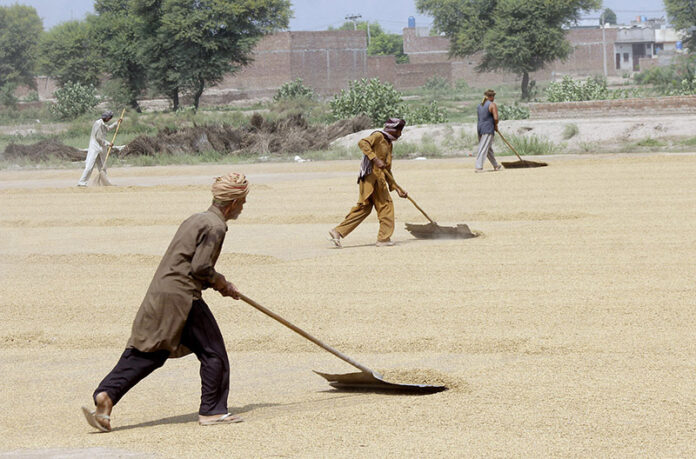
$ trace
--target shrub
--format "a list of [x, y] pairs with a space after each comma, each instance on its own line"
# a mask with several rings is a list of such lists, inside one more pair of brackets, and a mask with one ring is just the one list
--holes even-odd
[[499, 120], [511, 120], [528, 119], [530, 116], [530, 112], [528, 108], [520, 105], [516, 101], [513, 106], [503, 105], [499, 105]]
[[95, 107], [99, 103], [94, 86], [90, 85], [85, 86], [79, 83], [68, 82], [61, 88], [55, 91], [54, 96], [57, 101], [49, 107], [52, 113], [57, 116], [64, 119], [73, 119]]
[[110, 79], [103, 83], [101, 90], [103, 96], [114, 106], [130, 106], [132, 98], [129, 90], [120, 79]]
[[589, 77], [583, 81], [576, 81], [566, 74], [560, 82], [554, 82], [550, 83], [546, 91], [549, 102], [559, 102], [578, 101], [597, 100], [610, 98], [606, 80], [602, 77]]
[[514, 135], [507, 139], [510, 142], [520, 155], [547, 155], [555, 153], [559, 148], [558, 146], [544, 138], [539, 137], [535, 135], [527, 136], [514, 136]]
[[563, 131], [562, 136], [564, 140], [568, 140], [573, 137], [579, 133], [579, 129], [577, 125], [578, 124], [572, 123], [565, 125]]
[[435, 75], [427, 80], [423, 87], [424, 90], [435, 93], [445, 93], [452, 90], [452, 88], [448, 80], [442, 77]]
[[407, 106], [401, 109], [401, 116], [406, 120], [409, 125], [422, 124], [430, 124], [443, 123], [447, 121], [445, 110], [435, 101], [434, 101], [427, 105], [415, 107]]
[[24, 102], [37, 102], [40, 100], [39, 95], [37, 91], [31, 91], [23, 98]]
[[330, 101], [331, 110], [335, 119], [345, 119], [364, 114], [370, 117], [375, 125], [380, 125], [389, 118], [400, 112], [400, 104], [402, 100], [402, 94], [389, 83], [382, 83], [378, 78], [356, 80], [349, 83], [349, 89], [343, 90]]
[[315, 96], [315, 92], [310, 88], [304, 85], [302, 78], [298, 78], [292, 81], [284, 83], [277, 91], [273, 97], [273, 101], [277, 101], [289, 99], [313, 99]]
[[16, 108], [18, 101], [17, 97], [15, 95], [15, 91], [17, 88], [17, 84], [9, 82], [4, 85], [0, 88], [0, 105], [9, 108]]
[[696, 94], [696, 56], [685, 56], [679, 58], [673, 64], [663, 67], [654, 67], [639, 73], [634, 76], [636, 83], [643, 85], [653, 85], [658, 92], [663, 95], [687, 95]]
[[465, 79], [458, 79], [455, 83], [455, 89], [460, 92], [466, 92], [471, 90], [472, 89], [469, 85]]

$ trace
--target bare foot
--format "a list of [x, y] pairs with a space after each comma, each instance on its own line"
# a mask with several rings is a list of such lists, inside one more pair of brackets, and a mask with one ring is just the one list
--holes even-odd
[[111, 429], [110, 421], [110, 417], [113, 407], [113, 403], [109, 396], [106, 392], [101, 392], [95, 396], [96, 408], [96, 414], [95, 418], [97, 422], [110, 432]]

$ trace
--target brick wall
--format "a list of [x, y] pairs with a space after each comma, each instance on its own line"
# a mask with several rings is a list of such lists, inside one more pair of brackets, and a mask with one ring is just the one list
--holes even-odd
[[366, 34], [361, 31], [324, 31], [322, 32], [283, 32], [264, 37], [254, 51], [254, 63], [232, 76], [226, 78], [217, 86], [217, 90], [227, 90], [236, 91], [246, 96], [268, 96], [273, 94], [278, 87], [287, 82], [301, 77], [305, 85], [311, 87], [320, 94], [332, 94], [347, 86], [349, 81], [365, 77], [368, 71]]
[[397, 78], [394, 86], [398, 89], [410, 89], [419, 87], [425, 84], [431, 78], [437, 76], [443, 78], [448, 81], [452, 81], [451, 73], [452, 67], [449, 63], [444, 62], [442, 63], [416, 64], [401, 64], [396, 67]]
[[616, 116], [643, 115], [648, 114], [687, 114], [696, 113], [696, 96], [674, 96], [673, 97], [643, 98], [575, 102], [553, 103], [537, 103], [529, 104], [531, 118], [564, 118], [587, 117]]
[[[606, 59], [607, 75], [619, 75], [620, 70], [616, 70], [614, 51], [614, 45], [617, 35], [617, 29], [605, 29], [603, 38], [601, 29], [574, 29], [567, 32], [567, 37], [573, 47], [573, 51], [565, 61], [557, 61], [547, 65], [551, 75], [571, 73], [575, 75], [584, 76], [598, 74], [603, 74], [603, 59]], [[604, 43], [605, 55], [602, 49]]]
[[395, 56], [368, 56], [367, 61], [367, 78], [378, 78], [383, 82], [388, 82], [395, 85], [397, 81], [397, 65]]

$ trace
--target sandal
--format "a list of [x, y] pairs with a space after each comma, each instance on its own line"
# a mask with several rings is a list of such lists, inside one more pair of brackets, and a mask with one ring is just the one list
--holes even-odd
[[231, 413], [227, 413], [216, 419], [204, 421], [199, 421], [200, 426], [208, 426], [213, 425], [224, 424], [239, 423], [244, 421], [242, 417], [232, 415]]
[[99, 422], [98, 420], [104, 420], [110, 422], [110, 416], [103, 414], [98, 414], [95, 410], [91, 410], [83, 405], [82, 411], [89, 425], [93, 427], [102, 432], [110, 432], [112, 428], [108, 428]]
[[336, 248], [341, 248], [342, 246], [340, 239], [340, 234], [339, 237], [335, 237], [333, 233], [338, 234], [336, 231], [336, 233], [332, 230], [330, 231], [329, 232], [329, 236], [328, 240], [332, 242]]

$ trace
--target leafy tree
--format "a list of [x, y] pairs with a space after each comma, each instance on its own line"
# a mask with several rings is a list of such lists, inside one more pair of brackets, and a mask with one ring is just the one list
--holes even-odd
[[140, 44], [136, 20], [132, 10], [129, 6], [129, 0], [95, 0], [94, 7], [97, 15], [88, 18], [91, 29], [91, 34], [95, 39], [100, 54], [105, 64], [104, 70], [109, 73], [114, 81], [109, 86], [111, 91], [120, 95], [129, 106], [140, 112], [138, 98], [146, 88], [146, 70], [138, 56], [138, 51]]
[[380, 34], [382, 35], [373, 36], [368, 47], [368, 55], [395, 55], [397, 63], [408, 63], [409, 61], [408, 55], [404, 54], [403, 47], [403, 36], [396, 34]]
[[179, 91], [192, 93], [195, 109], [199, 106], [200, 98], [205, 88], [217, 84], [227, 74], [235, 72], [251, 62], [253, 47], [262, 36], [280, 29], [287, 28], [290, 14], [290, 0], [130, 0], [129, 4], [140, 20], [139, 35], [143, 40], [140, 50], [140, 59], [147, 69], [148, 79], [154, 87], [171, 98], [176, 110], [178, 106]]
[[606, 8], [602, 13], [600, 16], [600, 25], [605, 24], [616, 24], [617, 22], [617, 18], [615, 12], [609, 8]]
[[[403, 36], [399, 34], [390, 34], [385, 32], [379, 23], [374, 22], [369, 24], [369, 33], [370, 39], [367, 50], [367, 55], [395, 55], [397, 63], [409, 63], [408, 55], [404, 54], [403, 47]], [[329, 30], [354, 30], [353, 22], [348, 21], [336, 29], [329, 27]], [[356, 29], [367, 32], [368, 26], [368, 21], [361, 21], [356, 24]]]
[[664, 0], [665, 7], [668, 16], [672, 24], [675, 28], [687, 31], [688, 35], [685, 41], [690, 50], [696, 49], [696, 0]]
[[86, 86], [97, 86], [102, 72], [107, 70], [100, 58], [97, 39], [90, 34], [90, 27], [87, 21], [68, 21], [55, 26], [42, 35], [40, 46], [41, 50], [40, 70], [45, 74], [57, 80], [62, 87], [68, 82], [79, 83]]
[[16, 5], [0, 8], [0, 88], [9, 83], [23, 84], [35, 89], [34, 73], [37, 57], [39, 38], [43, 30], [42, 22], [34, 7]]
[[450, 41], [450, 55], [463, 57], [482, 52], [482, 59], [476, 70], [481, 71], [505, 70], [522, 76], [521, 90], [523, 99], [528, 99], [529, 73], [542, 69], [547, 63], [567, 58], [573, 49], [565, 37], [564, 26], [578, 19], [581, 12], [599, 9], [602, 0], [417, 0], [417, 10], [433, 17], [435, 30], [445, 33]]

